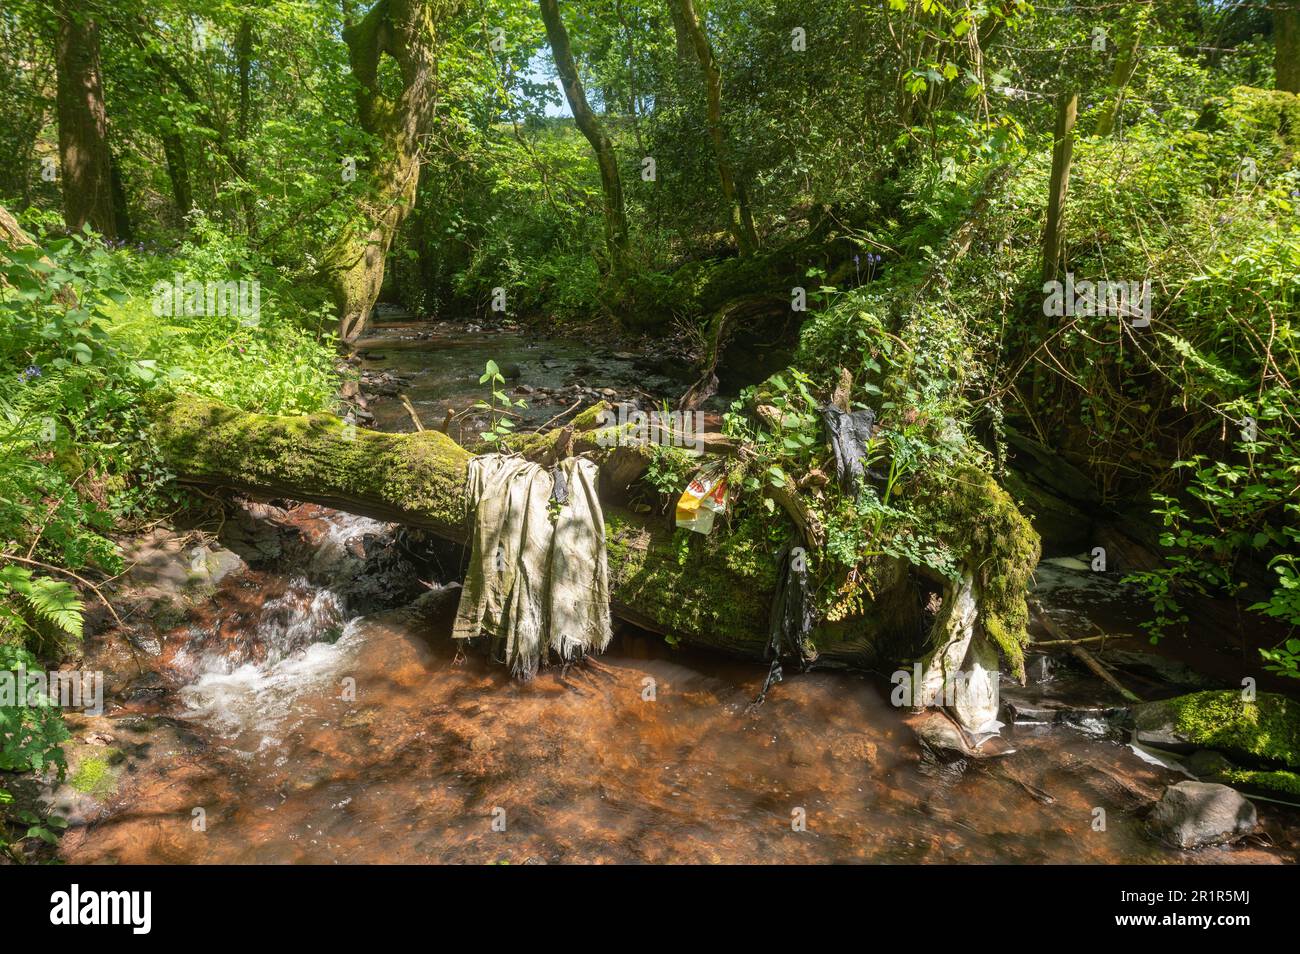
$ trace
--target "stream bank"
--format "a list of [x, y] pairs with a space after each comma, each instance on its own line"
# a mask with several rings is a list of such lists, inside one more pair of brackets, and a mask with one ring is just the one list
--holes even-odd
[[[1151, 806], [1185, 773], [1128, 744], [1122, 698], [1065, 655], [1031, 657], [1026, 688], [1004, 687], [1003, 699], [1018, 715], [1003, 731], [998, 757], [964, 757], [944, 740], [944, 727], [892, 705], [887, 674], [814, 672], [785, 679], [755, 708], [765, 668], [712, 655], [674, 649], [623, 626], [609, 652], [578, 667], [549, 670], [523, 685], [481, 654], [458, 657], [448, 636], [461, 554], [400, 528], [318, 507], [241, 502], [193, 537], [180, 528], [137, 541], [125, 590], [129, 634], [102, 629], [88, 639], [83, 667], [105, 670], [108, 698], [103, 716], [73, 716], [70, 782], [44, 794], [73, 823], [59, 850], [71, 862], [745, 862], [1294, 863], [1300, 856], [1300, 815], [1293, 809], [1260, 801], [1258, 828], [1235, 844], [1181, 852], [1146, 831]], [[1041, 565], [1037, 598], [1078, 626], [1115, 631], [1126, 600], [1074, 567]], [[405, 390], [421, 411], [464, 406], [477, 396], [479, 358], [500, 356], [503, 339], [455, 349], [423, 394]], [[1170, 696], [1186, 689], [1174, 666], [1138, 659], [1149, 666], [1149, 688]], [[390, 428], [413, 426], [393, 395], [369, 403]], [[596, 370], [578, 386], [615, 387]], [[364, 360], [383, 365], [402, 349], [376, 351]], [[1196, 685], [1223, 684], [1186, 666]], [[550, 367], [562, 388], [574, 369]], [[551, 396], [547, 418], [565, 406]], [[566, 362], [589, 357], [576, 347]]]

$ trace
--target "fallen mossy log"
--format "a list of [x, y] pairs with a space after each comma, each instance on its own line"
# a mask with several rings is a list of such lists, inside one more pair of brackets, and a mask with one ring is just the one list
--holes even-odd
[[[441, 432], [381, 433], [350, 425], [331, 415], [275, 416], [238, 411], [212, 401], [185, 396], [155, 409], [153, 433], [165, 461], [183, 483], [311, 502], [366, 516], [422, 528], [455, 542], [467, 542], [469, 528], [464, 511], [465, 470], [472, 454]], [[621, 619], [686, 642], [759, 658], [766, 643], [770, 586], [722, 565], [688, 559], [683, 563], [668, 526], [611, 506], [605, 509], [614, 613]], [[593, 427], [595, 422], [582, 419], [578, 424]]]
[[[469, 528], [464, 508], [465, 473], [471, 453], [440, 432], [382, 433], [354, 426], [328, 414], [277, 416], [244, 412], [204, 399], [185, 395], [155, 408], [153, 434], [165, 463], [183, 483], [300, 500], [425, 529], [451, 541], [466, 542]], [[769, 638], [769, 612], [777, 581], [776, 550], [766, 536], [738, 524], [704, 538], [675, 530], [664, 516], [638, 514], [606, 501], [605, 514], [613, 615], [684, 644], [720, 650], [754, 659], [763, 659]], [[882, 559], [872, 577], [873, 599], [851, 618], [816, 628], [812, 642], [820, 663], [878, 666], [918, 657], [932, 637], [952, 632], [955, 625], [970, 627], [976, 610], [963, 605], [959, 624], [951, 607], [971, 603], [973, 590], [983, 589], [981, 575], [964, 585], [943, 585], [914, 572], [902, 559]], [[599, 448], [595, 430], [599, 407], [575, 417], [577, 451]], [[925, 613], [926, 601], [940, 591], [948, 608], [935, 619]], [[990, 480], [979, 492], [1002, 494]], [[990, 630], [998, 617], [995, 609], [984, 620]], [[535, 442], [544, 447], [549, 436], [539, 435]]]

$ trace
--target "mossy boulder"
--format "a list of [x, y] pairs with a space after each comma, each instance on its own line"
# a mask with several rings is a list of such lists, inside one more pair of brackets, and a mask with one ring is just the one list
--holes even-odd
[[1212, 750], [1222, 753], [1237, 763], [1265, 769], [1300, 769], [1300, 702], [1280, 694], [1260, 693], [1255, 700], [1247, 700], [1239, 690], [1210, 690], [1137, 706], [1134, 713], [1138, 742], [1175, 751]]

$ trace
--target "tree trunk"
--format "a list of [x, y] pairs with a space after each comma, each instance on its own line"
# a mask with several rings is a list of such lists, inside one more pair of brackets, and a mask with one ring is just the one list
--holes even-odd
[[1275, 87], [1279, 90], [1300, 94], [1300, 0], [1274, 0], [1272, 9], [1273, 15], [1273, 31], [1275, 47]]
[[246, 14], [241, 20], [236, 46], [238, 67], [239, 108], [236, 135], [238, 141], [235, 150], [237, 161], [235, 171], [244, 184], [241, 196], [247, 234], [252, 238], [256, 232], [256, 198], [247, 173], [248, 136], [250, 127], [250, 76], [253, 44], [252, 21]]
[[192, 210], [193, 203], [188, 162], [182, 137], [172, 128], [160, 135], [169, 179], [171, 183], [174, 201], [183, 224], [186, 216]]
[[[346, 343], [355, 340], [364, 329], [382, 286], [386, 254], [416, 197], [421, 161], [421, 140], [428, 135], [434, 121], [438, 27], [455, 8], [458, 0], [379, 0], [362, 20], [343, 31], [358, 89], [358, 110], [361, 127], [378, 139], [378, 147], [367, 163], [364, 194], [358, 199], [353, 214], [325, 255], [324, 272], [339, 312], [339, 335]], [[384, 95], [379, 88], [380, 62], [385, 53], [396, 61], [402, 89], [395, 99]]]
[[[562, 86], [578, 127], [590, 144], [596, 156], [601, 178], [604, 202], [605, 235], [611, 270], [616, 277], [622, 275], [626, 268], [628, 232], [621, 181], [612, 141], [590, 107], [572, 54], [568, 35], [561, 18], [557, 0], [539, 0], [539, 7]], [[606, 110], [610, 107], [607, 97]]]
[[57, 103], [64, 217], [68, 230], [78, 232], [87, 224], [110, 240], [117, 236], [112, 190], [112, 167], [100, 64], [99, 23], [75, 0], [66, 0], [59, 9], [56, 43]]
[[1054, 136], [1054, 146], [1046, 226], [1043, 245], [1042, 276], [1044, 282], [1056, 279], [1061, 251], [1064, 228], [1063, 216], [1068, 190], [1072, 153], [1073, 130], [1077, 116], [1078, 94], [1061, 94], [1058, 106]]
[[722, 111], [721, 90], [721, 73], [704, 28], [697, 16], [692, 0], [667, 0], [674, 9], [674, 28], [680, 30], [685, 30], [700, 67], [706, 94], [706, 117], [722, 190], [729, 207], [730, 227], [741, 255], [746, 257], [758, 249], [759, 242], [753, 220], [747, 188], [734, 169], [730, 142], [726, 132]]
[[[464, 484], [470, 453], [442, 432], [384, 433], [358, 428], [330, 415], [283, 417], [241, 412], [205, 399], [186, 396], [152, 409], [153, 431], [163, 461], [186, 483], [312, 502], [379, 519], [424, 528], [451, 541], [466, 542], [470, 528], [464, 511]], [[770, 609], [777, 584], [776, 561], [765, 531], [718, 527], [709, 541], [672, 528], [662, 517], [636, 515], [611, 500], [620, 489], [611, 478], [617, 455], [630, 449], [603, 450], [598, 437], [598, 404], [572, 421], [573, 450], [602, 459], [602, 489], [613, 611], [620, 619], [691, 644], [757, 659], [764, 659], [770, 636]], [[851, 619], [817, 626], [811, 646], [821, 663], [876, 666], [914, 657], [932, 640], [950, 638], [952, 607], [975, 591], [983, 632], [1023, 639], [1023, 630], [1005, 610], [1007, 595], [987, 582], [1008, 573], [1000, 557], [980, 552], [963, 586], [927, 584], [900, 559], [887, 558], [874, 576], [873, 598]], [[1023, 585], [1037, 559], [1037, 541], [1009, 498], [987, 476], [973, 471], [959, 476], [943, 493], [956, 496], [950, 512], [971, 515], [995, 547], [1011, 554], [1018, 567], [1009, 574], [1012, 602], [1018, 596], [1023, 616]], [[938, 614], [941, 624], [927, 634], [922, 608], [932, 591], [942, 588], [949, 611]], [[555, 431], [526, 441], [534, 449], [554, 446]], [[965, 638], [970, 639], [976, 608], [967, 607]], [[1006, 548], [1006, 539], [1023, 540], [1025, 553]]]
[[685, 22], [681, 5], [673, 0], [669, 0], [667, 5], [672, 19], [674, 31], [676, 62], [679, 68], [688, 68], [697, 66], [696, 56], [689, 27]]
[[1098, 118], [1095, 134], [1100, 137], [1107, 137], [1111, 135], [1124, 98], [1125, 91], [1136, 69], [1141, 39], [1147, 25], [1150, 14], [1150, 6], [1132, 7], [1127, 10], [1123, 33], [1117, 38], [1120, 48], [1108, 83], [1107, 100]]

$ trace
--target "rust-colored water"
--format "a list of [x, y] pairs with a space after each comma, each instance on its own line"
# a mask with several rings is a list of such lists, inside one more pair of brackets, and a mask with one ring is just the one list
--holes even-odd
[[[1297, 847], [1284, 830], [1295, 819], [1262, 806], [1266, 835], [1279, 845], [1180, 853], [1159, 846], [1143, 835], [1138, 811], [1178, 776], [1142, 761], [1124, 746], [1062, 728], [1008, 733], [1018, 751], [1002, 759], [966, 763], [965, 770], [929, 763], [884, 688], [853, 675], [818, 673], [789, 678], [755, 711], [749, 705], [763, 681], [761, 668], [681, 654], [629, 636], [597, 661], [520, 685], [480, 654], [457, 660], [446, 636], [453, 590], [437, 612], [389, 611], [351, 626], [334, 645], [316, 644], [274, 665], [252, 664], [197, 680], [148, 717], [134, 702], [109, 713], [113, 733], [129, 759], [107, 818], [66, 835], [61, 852], [68, 862], [473, 862], [1195, 862], [1295, 860]], [[1106, 809], [1106, 831], [1092, 830], [1096, 807]], [[195, 831], [195, 807], [206, 812], [206, 831]], [[807, 830], [792, 830], [801, 811]], [[340, 697], [355, 684], [355, 702]]]

